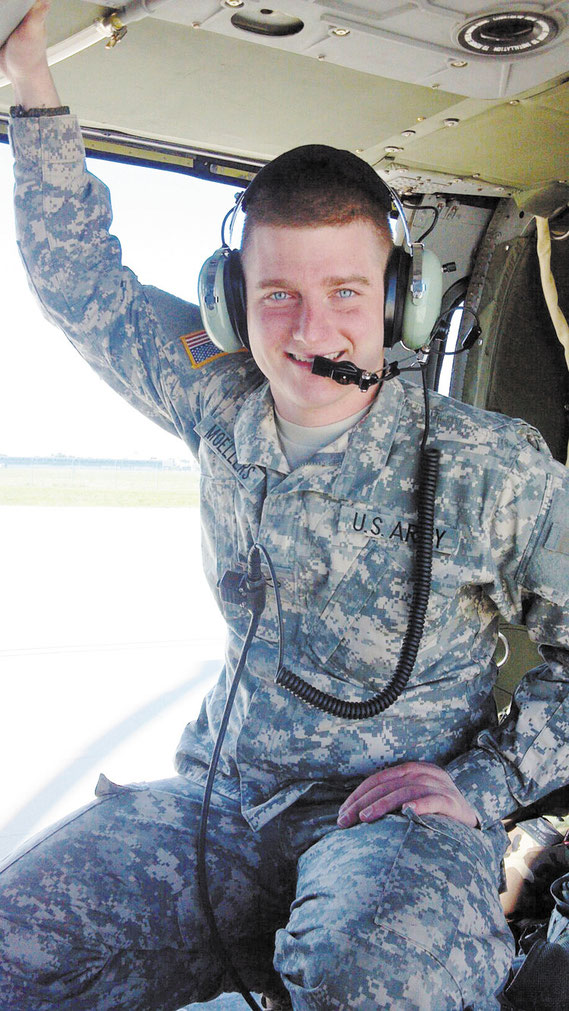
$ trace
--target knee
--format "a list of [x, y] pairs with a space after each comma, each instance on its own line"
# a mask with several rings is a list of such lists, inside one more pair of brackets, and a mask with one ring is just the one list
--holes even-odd
[[351, 976], [346, 970], [347, 961], [353, 961], [353, 940], [340, 931], [318, 927], [314, 927], [302, 932], [282, 928], [276, 933], [274, 965], [293, 997], [304, 996], [304, 1001], [295, 1000], [295, 1007], [334, 1008], [351, 1006], [351, 1001], [344, 999], [337, 1004], [332, 995], [338, 996], [345, 991], [343, 976]]
[[410, 940], [384, 928], [378, 928], [361, 936], [335, 928], [317, 927], [298, 935], [283, 929], [277, 933], [275, 949], [275, 965], [294, 999], [294, 1007], [303, 1011], [320, 1011], [325, 1008], [336, 1011], [357, 1006], [358, 1011], [377, 1011], [377, 1007], [389, 1007], [391, 1011], [454, 1011], [463, 1006], [462, 996], [455, 980], [437, 960]]

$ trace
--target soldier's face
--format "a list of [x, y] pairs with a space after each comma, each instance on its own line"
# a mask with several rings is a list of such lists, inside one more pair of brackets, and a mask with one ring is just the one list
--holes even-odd
[[320, 355], [352, 361], [361, 368], [376, 372], [383, 364], [384, 275], [389, 249], [371, 222], [360, 220], [347, 224], [306, 227], [255, 225], [243, 254], [243, 264], [246, 282], [248, 331], [252, 353], [259, 367], [269, 381], [276, 407], [284, 419], [306, 426], [326, 425], [346, 418], [361, 410], [376, 396], [377, 386], [363, 394], [356, 385], [341, 386], [332, 379], [311, 375], [313, 356]]

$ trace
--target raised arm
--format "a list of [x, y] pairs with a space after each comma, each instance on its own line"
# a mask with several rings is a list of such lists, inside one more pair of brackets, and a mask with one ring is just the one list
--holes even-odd
[[[62, 107], [48, 69], [45, 45], [45, 22], [49, 7], [48, 0], [39, 0], [1, 50], [2, 67], [14, 84], [18, 105], [10, 123], [10, 137], [14, 154], [16, 227], [20, 252], [32, 288], [48, 318], [58, 326], [100, 376], [125, 399], [152, 420], [183, 439], [195, 453], [198, 442], [194, 427], [201, 415], [201, 398], [211, 377], [232, 367], [229, 359], [199, 337], [199, 362], [192, 358], [190, 344], [181, 339], [202, 330], [199, 309], [195, 305], [140, 282], [123, 263], [119, 240], [110, 232], [112, 212], [108, 188], [86, 170], [82, 137], [76, 118]], [[214, 372], [201, 366], [214, 363]]]
[[46, 21], [50, 6], [50, 0], [37, 0], [34, 5], [0, 50], [0, 69], [13, 84], [15, 104], [26, 110], [34, 108], [55, 108], [61, 104], [47, 61], [46, 46]]

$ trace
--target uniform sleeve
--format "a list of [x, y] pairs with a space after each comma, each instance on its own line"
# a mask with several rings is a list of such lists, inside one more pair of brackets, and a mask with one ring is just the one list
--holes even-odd
[[520, 448], [489, 522], [494, 577], [486, 590], [507, 619], [517, 623], [524, 622], [531, 638], [538, 642], [544, 663], [528, 673], [516, 689], [509, 714], [495, 729], [486, 729], [478, 735], [475, 747], [450, 763], [448, 770], [459, 787], [477, 810], [482, 827], [488, 826], [520, 806], [528, 805], [547, 793], [567, 783], [569, 776], [569, 472], [544, 452], [537, 452], [527, 444]]
[[[31, 288], [35, 292], [48, 319], [58, 325], [82, 355], [110, 385], [141, 412], [172, 433], [180, 435], [194, 449], [197, 441], [194, 432], [202, 368], [194, 368], [180, 337], [201, 330], [199, 308], [173, 296], [139, 283], [132, 271], [122, 265], [120, 242], [109, 232], [112, 215], [108, 189], [85, 169], [83, 142], [77, 121], [72, 115], [13, 118], [10, 133], [15, 159], [15, 206], [18, 243]], [[223, 357], [210, 343], [209, 348], [215, 359]], [[199, 365], [203, 365], [204, 353], [202, 348]]]

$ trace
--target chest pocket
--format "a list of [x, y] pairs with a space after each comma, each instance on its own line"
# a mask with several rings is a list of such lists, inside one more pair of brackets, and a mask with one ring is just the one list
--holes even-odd
[[[307, 637], [309, 651], [326, 672], [345, 681], [379, 690], [390, 680], [398, 660], [410, 613], [414, 586], [414, 551], [412, 545], [401, 542], [391, 545], [382, 538], [367, 537], [346, 573], [319, 613], [308, 619]], [[453, 637], [453, 629], [461, 628], [461, 647], [473, 654], [482, 619], [480, 603], [483, 594], [472, 578], [477, 566], [473, 558], [434, 550], [432, 580], [422, 648], [430, 650], [434, 659], [449, 650]]]
[[202, 548], [204, 569], [210, 586], [215, 589], [219, 580], [227, 569], [236, 568], [239, 560], [235, 514], [235, 480], [231, 477], [202, 475], [200, 485], [200, 506], [202, 522]]
[[[202, 545], [203, 563], [208, 581], [217, 598], [224, 618], [230, 628], [241, 638], [245, 637], [250, 618], [248, 610], [236, 604], [222, 603], [219, 596], [218, 583], [227, 570], [245, 573], [249, 551], [254, 543], [259, 540], [259, 527], [264, 496], [246, 496], [238, 481], [230, 474], [226, 476], [218, 466], [216, 474], [202, 474], [201, 485]], [[287, 540], [294, 545], [296, 538], [296, 520], [291, 521], [291, 517], [279, 514], [278, 520], [270, 524], [266, 534], [272, 533], [274, 543], [265, 543], [265, 537], [260, 537], [271, 557], [279, 586], [286, 635], [294, 635], [296, 630], [296, 581], [292, 555], [283, 550], [283, 529], [287, 524]], [[274, 590], [268, 567], [262, 555], [261, 562], [267, 585], [265, 606], [256, 631], [255, 640], [274, 646], [279, 643], [279, 621]]]

